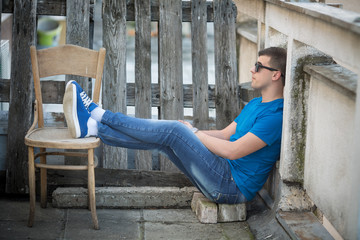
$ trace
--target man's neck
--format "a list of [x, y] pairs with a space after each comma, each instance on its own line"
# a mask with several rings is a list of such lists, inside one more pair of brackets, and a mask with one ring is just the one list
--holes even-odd
[[263, 102], [270, 102], [274, 100], [283, 98], [283, 89], [276, 89], [274, 92], [274, 89], [264, 89], [261, 91], [262, 101]]

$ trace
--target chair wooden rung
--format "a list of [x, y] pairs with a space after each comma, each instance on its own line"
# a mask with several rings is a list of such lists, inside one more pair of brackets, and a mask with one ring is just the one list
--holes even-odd
[[[41, 194], [41, 207], [46, 207], [47, 201], [47, 169], [72, 170], [88, 170], [88, 184], [89, 202], [94, 228], [99, 230], [95, 201], [95, 173], [94, 168], [97, 163], [95, 160], [94, 149], [100, 145], [100, 139], [95, 137], [78, 139], [72, 138], [68, 129], [64, 127], [45, 127], [44, 122], [40, 78], [59, 75], [75, 75], [90, 78], [95, 78], [95, 85], [93, 93], [93, 101], [98, 103], [99, 101], [101, 82], [105, 57], [105, 49], [103, 48], [97, 51], [73, 45], [64, 45], [46, 49], [38, 50], [33, 45], [30, 49], [35, 92], [34, 121], [27, 133], [25, 137], [25, 143], [28, 147], [29, 180], [30, 208], [28, 226], [32, 228], [34, 221], [36, 196], [35, 185], [35, 168], [40, 168]], [[56, 155], [80, 157], [86, 157], [88, 161], [88, 165], [48, 165], [46, 157], [50, 155]], [[59, 149], [66, 149], [67, 151], [57, 151], [47, 152], [48, 148]], [[68, 151], [69, 149], [83, 150], [83, 152]], [[34, 148], [38, 148], [40, 153], [34, 154]], [[40, 163], [35, 163], [36, 158], [40, 158]]]
[[50, 169], [68, 170], [87, 170], [88, 168], [88, 166], [82, 165], [52, 165], [37, 163], [35, 163], [35, 167], [39, 168]]
[[87, 157], [88, 155], [88, 154], [84, 152], [85, 153], [79, 152], [40, 152], [42, 153], [38, 153], [35, 155], [35, 159], [37, 159], [39, 157], [46, 155], [59, 155], [66, 156], [83, 157]]

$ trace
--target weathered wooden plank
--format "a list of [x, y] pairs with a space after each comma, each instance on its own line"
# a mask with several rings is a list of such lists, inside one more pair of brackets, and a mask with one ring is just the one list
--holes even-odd
[[49, 103], [58, 104], [62, 104], [65, 90], [65, 82], [63, 81], [41, 81], [42, 89], [41, 89], [43, 101], [43, 103]]
[[[37, 8], [37, 14], [40, 15], [63, 16], [66, 16], [66, 0], [48, 0], [44, 1], [38, 1]], [[182, 19], [183, 22], [192, 22], [191, 13], [191, 1], [182, 1], [182, 6], [183, 10]], [[151, 0], [151, 21], [159, 21], [159, 0]], [[127, 3], [127, 18], [126, 16], [127, 21], [135, 21], [135, 6], [134, 4], [135, 0], [128, 0]], [[211, 1], [206, 1], [207, 22], [214, 22], [214, 17], [213, 2]], [[6, 2], [3, 8], [4, 13], [13, 13], [13, 0]], [[232, 9], [235, 15], [237, 14], [236, 10], [236, 6], [237, 5], [233, 4]]]
[[[62, 104], [65, 88], [65, 81], [54, 81], [50, 80], [48, 81], [41, 81], [42, 91], [43, 103], [50, 104]], [[10, 80], [6, 79], [0, 79], [0, 102], [9, 102], [10, 96]], [[184, 103], [183, 107], [188, 108], [193, 108], [193, 86], [190, 84], [183, 84]], [[160, 95], [159, 84], [151, 84], [151, 101], [152, 107], [160, 107]], [[126, 92], [127, 96], [126, 100], [127, 106], [135, 106], [135, 83], [127, 83], [127, 88]], [[209, 108], [215, 108], [215, 85], [209, 83], [208, 87], [208, 100]], [[247, 99], [247, 95], [244, 95], [241, 97]], [[240, 94], [240, 86], [238, 86], [239, 92]], [[242, 94], [247, 94], [247, 91]]]
[[[120, 0], [108, 0], [103, 2], [103, 44], [107, 51], [105, 63], [105, 66], [103, 82], [103, 107], [114, 112], [121, 112], [126, 113], [126, 1]], [[104, 168], [120, 168], [127, 169], [127, 151], [124, 149], [108, 146], [104, 146], [103, 157], [103, 164]]]
[[62, 16], [66, 16], [66, 11], [67, 13], [66, 6], [66, 0], [39, 0], [38, 3], [37, 9], [38, 15], [49, 15]]
[[[192, 186], [192, 183], [188, 179], [183, 173], [175, 173], [159, 171], [131, 170], [117, 169], [95, 168], [96, 182], [96, 186], [117, 186], [121, 187], [130, 186], [159, 186], [168, 187], [166, 186], [181, 187]], [[81, 185], [87, 183], [87, 176], [86, 171], [75, 172], [73, 171], [48, 170], [48, 181], [50, 185]]]
[[214, 30], [215, 34], [214, 38], [215, 42], [215, 68], [216, 90], [216, 126], [218, 129], [222, 129], [232, 122], [239, 113], [239, 107], [237, 81], [236, 52], [236, 41], [234, 16], [232, 9], [232, 0], [214, 0]]
[[[90, 11], [90, 0], [79, 0], [75, 1], [71, 0], [66, 0], [66, 7], [67, 5], [66, 12], [67, 17], [66, 20], [66, 43], [80, 46], [88, 48], [89, 46], [89, 33]], [[89, 78], [72, 75], [68, 75], [70, 76], [66, 76], [66, 82], [70, 80], [76, 80], [82, 87], [87, 93], [89, 89]]]
[[[191, 12], [191, 2], [193, 1], [182, 1], [182, 22], [190, 22], [192, 21]], [[159, 21], [159, 0], [151, 0], [151, 21]], [[214, 17], [213, 2], [211, 1], [206, 1], [206, 21], [208, 22], [212, 22], [214, 21]], [[133, 21], [135, 20], [135, 16], [134, 1], [136, 0], [129, 0], [127, 4], [127, 20], [129, 21]], [[232, 10], [236, 16], [237, 13], [236, 6], [233, 2], [232, 6]]]
[[[135, 116], [142, 118], [151, 118], [151, 0], [135, 0], [135, 17], [136, 21], [135, 47]], [[152, 170], [152, 151], [137, 150], [135, 153], [135, 168], [143, 170]]]
[[208, 71], [207, 48], [207, 24], [206, 20], [207, 16], [206, 11], [206, 0], [201, 0], [197, 1], [192, 1], [192, 20], [191, 24], [192, 52], [192, 71], [193, 93], [193, 123], [197, 128], [202, 129], [208, 129], [209, 108], [208, 93]]
[[[46, 15], [61, 16], [65, 16], [66, 14], [66, 0], [39, 0], [37, 4], [37, 9], [36, 11], [38, 15]], [[14, 0], [6, 0], [8, 1], [4, 1], [4, 6], [2, 10], [3, 13], [13, 13], [14, 7]]]
[[[41, 15], [60, 16], [66, 16], [66, 0], [38, 0], [37, 7], [37, 15]], [[13, 13], [14, 4], [14, 0], [6, 0], [4, 6], [2, 10], [5, 13]], [[93, 8], [94, 4], [94, 0], [90, 0], [91, 8]]]
[[[62, 104], [65, 90], [65, 82], [63, 81], [53, 81], [49, 80], [51, 81], [41, 81], [41, 85], [42, 87], [41, 91], [42, 93], [43, 103], [52, 104]], [[10, 98], [10, 84], [11, 80], [7, 79], [0, 79], [0, 102], [9, 102]]]
[[[147, 171], [115, 169], [95, 168], [95, 185], [98, 187], [139, 187], [147, 186], [160, 187], [189, 187], [194, 186], [183, 173], [176, 173], [157, 171]], [[74, 171], [52, 170], [48, 170], [48, 193], [51, 194], [58, 187], [77, 187], [82, 186], [87, 187], [87, 171]], [[39, 177], [35, 178], [39, 180]]]
[[[160, 95], [160, 119], [183, 119], [183, 110], [182, 65], [182, 9], [181, 2], [177, 0], [166, 0], [160, 1], [159, 10], [160, 15], [159, 24], [159, 73]], [[165, 157], [161, 156], [160, 161], [160, 169], [164, 171], [178, 171], [175, 165]]]
[[27, 161], [27, 148], [24, 143], [24, 139], [26, 132], [31, 126], [32, 114], [33, 82], [30, 57], [30, 46], [36, 44], [36, 12], [37, 0], [19, 0], [14, 2], [13, 25], [13, 32], [11, 73], [10, 94], [9, 119], [8, 126], [7, 167], [7, 182], [6, 191], [10, 193], [26, 193], [28, 184]]
[[[89, 35], [90, 27], [89, 29], [90, 17], [90, 0], [79, 0], [75, 1], [71, 0], [66, 0], [66, 43], [88, 48], [89, 46]], [[66, 83], [70, 80], [76, 80], [85, 91], [89, 93], [89, 78], [80, 76], [72, 75], [67, 75], [65, 78]], [[65, 157], [65, 164], [71, 165], [75, 164], [79, 164], [79, 159], [72, 157]], [[87, 164], [87, 159], [81, 159], [80, 164]]]

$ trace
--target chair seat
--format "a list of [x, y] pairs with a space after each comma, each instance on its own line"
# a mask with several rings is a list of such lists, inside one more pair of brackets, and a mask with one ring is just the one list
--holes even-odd
[[68, 128], [64, 127], [46, 127], [40, 128], [35, 129], [28, 133], [25, 137], [25, 144], [28, 146], [46, 148], [52, 148], [73, 149], [84, 149], [95, 148], [100, 145], [100, 139], [95, 137], [79, 138], [76, 139], [71, 136]]

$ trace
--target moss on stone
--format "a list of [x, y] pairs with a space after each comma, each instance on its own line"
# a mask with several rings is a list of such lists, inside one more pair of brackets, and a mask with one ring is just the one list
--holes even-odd
[[295, 110], [298, 120], [291, 122], [291, 128], [293, 136], [292, 136], [294, 156], [294, 161], [295, 169], [293, 169], [293, 175], [297, 182], [303, 184], [305, 159], [306, 141], [307, 117], [307, 109], [308, 93], [310, 82], [305, 75], [306, 74], [303, 69], [305, 64], [327, 63], [332, 60], [325, 56], [321, 56], [307, 55], [297, 60], [294, 75], [294, 80], [292, 89], [291, 94], [292, 101], [291, 108]]

